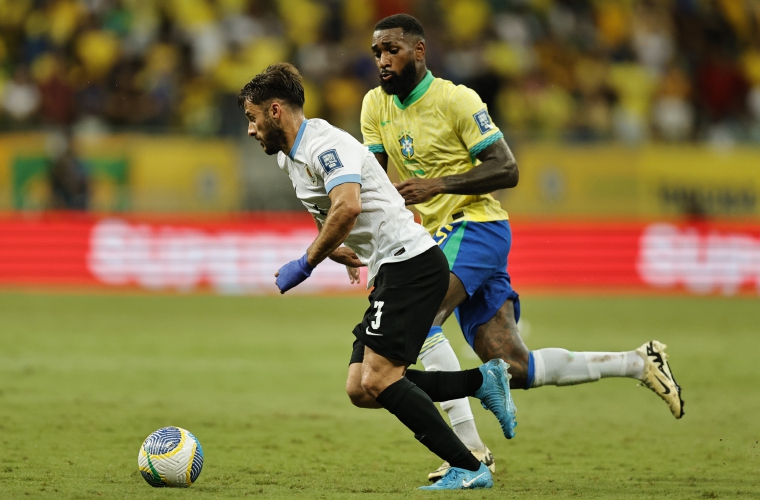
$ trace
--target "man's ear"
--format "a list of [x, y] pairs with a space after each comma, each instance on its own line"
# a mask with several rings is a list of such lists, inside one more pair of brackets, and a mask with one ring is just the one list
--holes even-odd
[[275, 119], [280, 117], [282, 112], [282, 107], [280, 103], [276, 101], [274, 101], [270, 103], [268, 110], [270, 117]]
[[426, 48], [424, 39], [419, 39], [415, 45], [414, 49], [415, 59], [419, 61], [425, 59]]

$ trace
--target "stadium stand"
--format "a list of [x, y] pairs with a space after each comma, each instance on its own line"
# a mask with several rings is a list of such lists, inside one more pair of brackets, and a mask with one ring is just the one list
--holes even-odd
[[322, 116], [357, 135], [359, 110], [364, 92], [378, 83], [369, 44], [373, 22], [391, 12], [406, 11], [419, 17], [427, 28], [429, 65], [435, 74], [472, 87], [487, 101], [496, 122], [516, 136], [584, 142], [614, 140], [632, 144], [644, 141], [760, 141], [760, 4], [749, 0], [417, 0], [413, 1], [345, 0], [0, 0], [0, 130], [26, 130], [43, 126], [70, 126], [84, 130], [178, 132], [212, 136], [235, 136], [244, 133], [234, 98], [242, 82], [274, 60], [288, 60], [298, 65], [307, 79], [307, 116]]

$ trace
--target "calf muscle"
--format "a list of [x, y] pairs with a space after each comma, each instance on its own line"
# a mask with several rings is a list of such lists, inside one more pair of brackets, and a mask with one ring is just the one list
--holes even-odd
[[510, 384], [510, 388], [524, 388], [527, 380], [529, 351], [519, 334], [514, 315], [514, 306], [512, 300], [507, 300], [490, 320], [479, 327], [475, 337], [474, 350], [484, 362], [497, 358], [502, 358], [510, 365], [509, 372], [512, 377]]

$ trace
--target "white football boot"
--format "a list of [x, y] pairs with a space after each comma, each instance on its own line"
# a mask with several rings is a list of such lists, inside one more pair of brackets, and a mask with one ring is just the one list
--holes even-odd
[[674, 378], [668, 363], [668, 356], [665, 352], [666, 345], [656, 340], [653, 340], [642, 345], [635, 351], [645, 360], [644, 373], [640, 384], [649, 388], [661, 397], [669, 406], [672, 413], [676, 419], [680, 419], [684, 413], [684, 403], [681, 397], [681, 389]]

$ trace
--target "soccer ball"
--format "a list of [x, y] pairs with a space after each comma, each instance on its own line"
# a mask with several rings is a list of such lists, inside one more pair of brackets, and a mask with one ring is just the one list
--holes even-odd
[[187, 430], [177, 427], [165, 427], [155, 431], [146, 438], [139, 451], [138, 460], [139, 469], [144, 479], [153, 487], [187, 487], [193, 484], [201, 473], [204, 457], [201, 445], [197, 438]]

